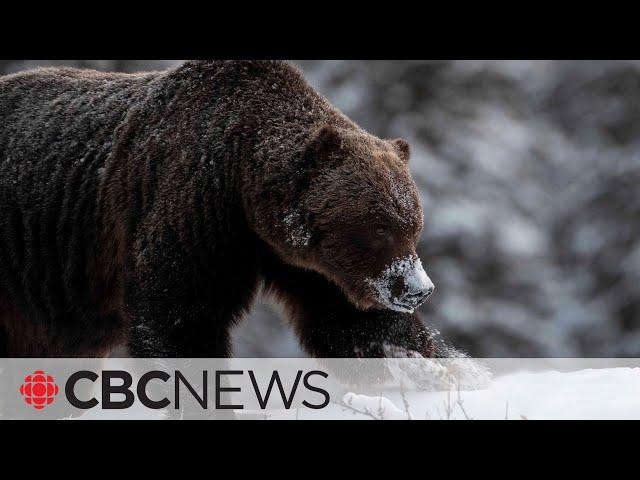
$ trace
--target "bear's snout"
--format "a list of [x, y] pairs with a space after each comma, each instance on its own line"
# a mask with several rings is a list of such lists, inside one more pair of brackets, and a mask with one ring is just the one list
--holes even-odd
[[398, 292], [394, 296], [394, 302], [410, 309], [414, 309], [424, 303], [433, 292], [435, 287], [419, 261], [414, 264], [414, 268], [407, 272], [403, 275], [398, 277], [395, 281], [396, 285], [393, 291]]
[[395, 260], [384, 269], [378, 278], [372, 279], [367, 279], [367, 283], [374, 289], [376, 301], [381, 305], [392, 310], [409, 313], [419, 306], [433, 293], [435, 286], [426, 273], [417, 255], [413, 254]]

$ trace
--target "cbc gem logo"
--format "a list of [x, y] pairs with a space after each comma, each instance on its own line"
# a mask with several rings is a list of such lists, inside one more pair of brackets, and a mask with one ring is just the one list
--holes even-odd
[[55, 396], [59, 393], [59, 389], [52, 376], [47, 374], [41, 370], [36, 370], [32, 374], [25, 377], [24, 383], [20, 386], [19, 390], [24, 399], [27, 404], [33, 406], [35, 409], [40, 410], [53, 403]]

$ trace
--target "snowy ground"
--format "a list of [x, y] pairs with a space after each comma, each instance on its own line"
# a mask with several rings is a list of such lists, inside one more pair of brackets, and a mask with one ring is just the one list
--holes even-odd
[[604, 368], [600, 369], [588, 369], [570, 372], [549, 371], [532, 373], [528, 372], [518, 372], [496, 377], [486, 389], [471, 391], [433, 392], [411, 392], [387, 391], [378, 396], [347, 393], [342, 401], [351, 405], [347, 407], [333, 403], [322, 412], [303, 409], [274, 414], [271, 419], [369, 419], [373, 417], [381, 419], [501, 419], [519, 420], [550, 419], [640, 419], [640, 368]]

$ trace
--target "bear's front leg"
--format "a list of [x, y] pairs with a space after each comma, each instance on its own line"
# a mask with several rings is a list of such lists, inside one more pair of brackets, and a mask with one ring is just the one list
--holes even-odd
[[149, 357], [194, 358], [202, 357], [223, 358], [229, 355], [229, 336], [224, 328], [219, 328], [212, 311], [208, 305], [196, 301], [192, 304], [173, 298], [149, 297], [147, 292], [128, 295], [127, 310], [131, 323], [129, 350], [133, 357]]
[[266, 290], [276, 296], [284, 305], [305, 350], [314, 357], [333, 358], [414, 356], [418, 354], [429, 358], [449, 356], [452, 351], [435, 333], [426, 328], [416, 313], [410, 314], [386, 310], [373, 309], [362, 311], [353, 306], [339, 288], [319, 274], [288, 265], [271, 254], [266, 254], [263, 263], [263, 274]]
[[239, 258], [235, 252], [220, 244], [216, 255], [204, 246], [199, 248], [196, 242], [186, 242], [168, 227], [138, 241], [132, 261], [131, 273], [125, 284], [125, 304], [131, 325], [130, 349], [133, 356], [141, 357], [224, 358], [231, 355], [230, 332], [234, 320], [244, 312], [252, 300], [257, 284], [257, 262], [248, 255], [241, 257], [244, 261], [233, 260]]

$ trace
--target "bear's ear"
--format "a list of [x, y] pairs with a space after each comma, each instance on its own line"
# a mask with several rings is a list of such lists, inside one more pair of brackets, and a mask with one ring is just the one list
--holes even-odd
[[324, 124], [314, 131], [310, 139], [307, 143], [305, 151], [305, 162], [310, 169], [335, 166], [344, 158], [343, 151], [343, 139], [339, 130], [335, 127], [329, 124]]
[[398, 138], [390, 141], [397, 153], [401, 160], [408, 164], [410, 157], [410, 147], [408, 142], [402, 138]]

